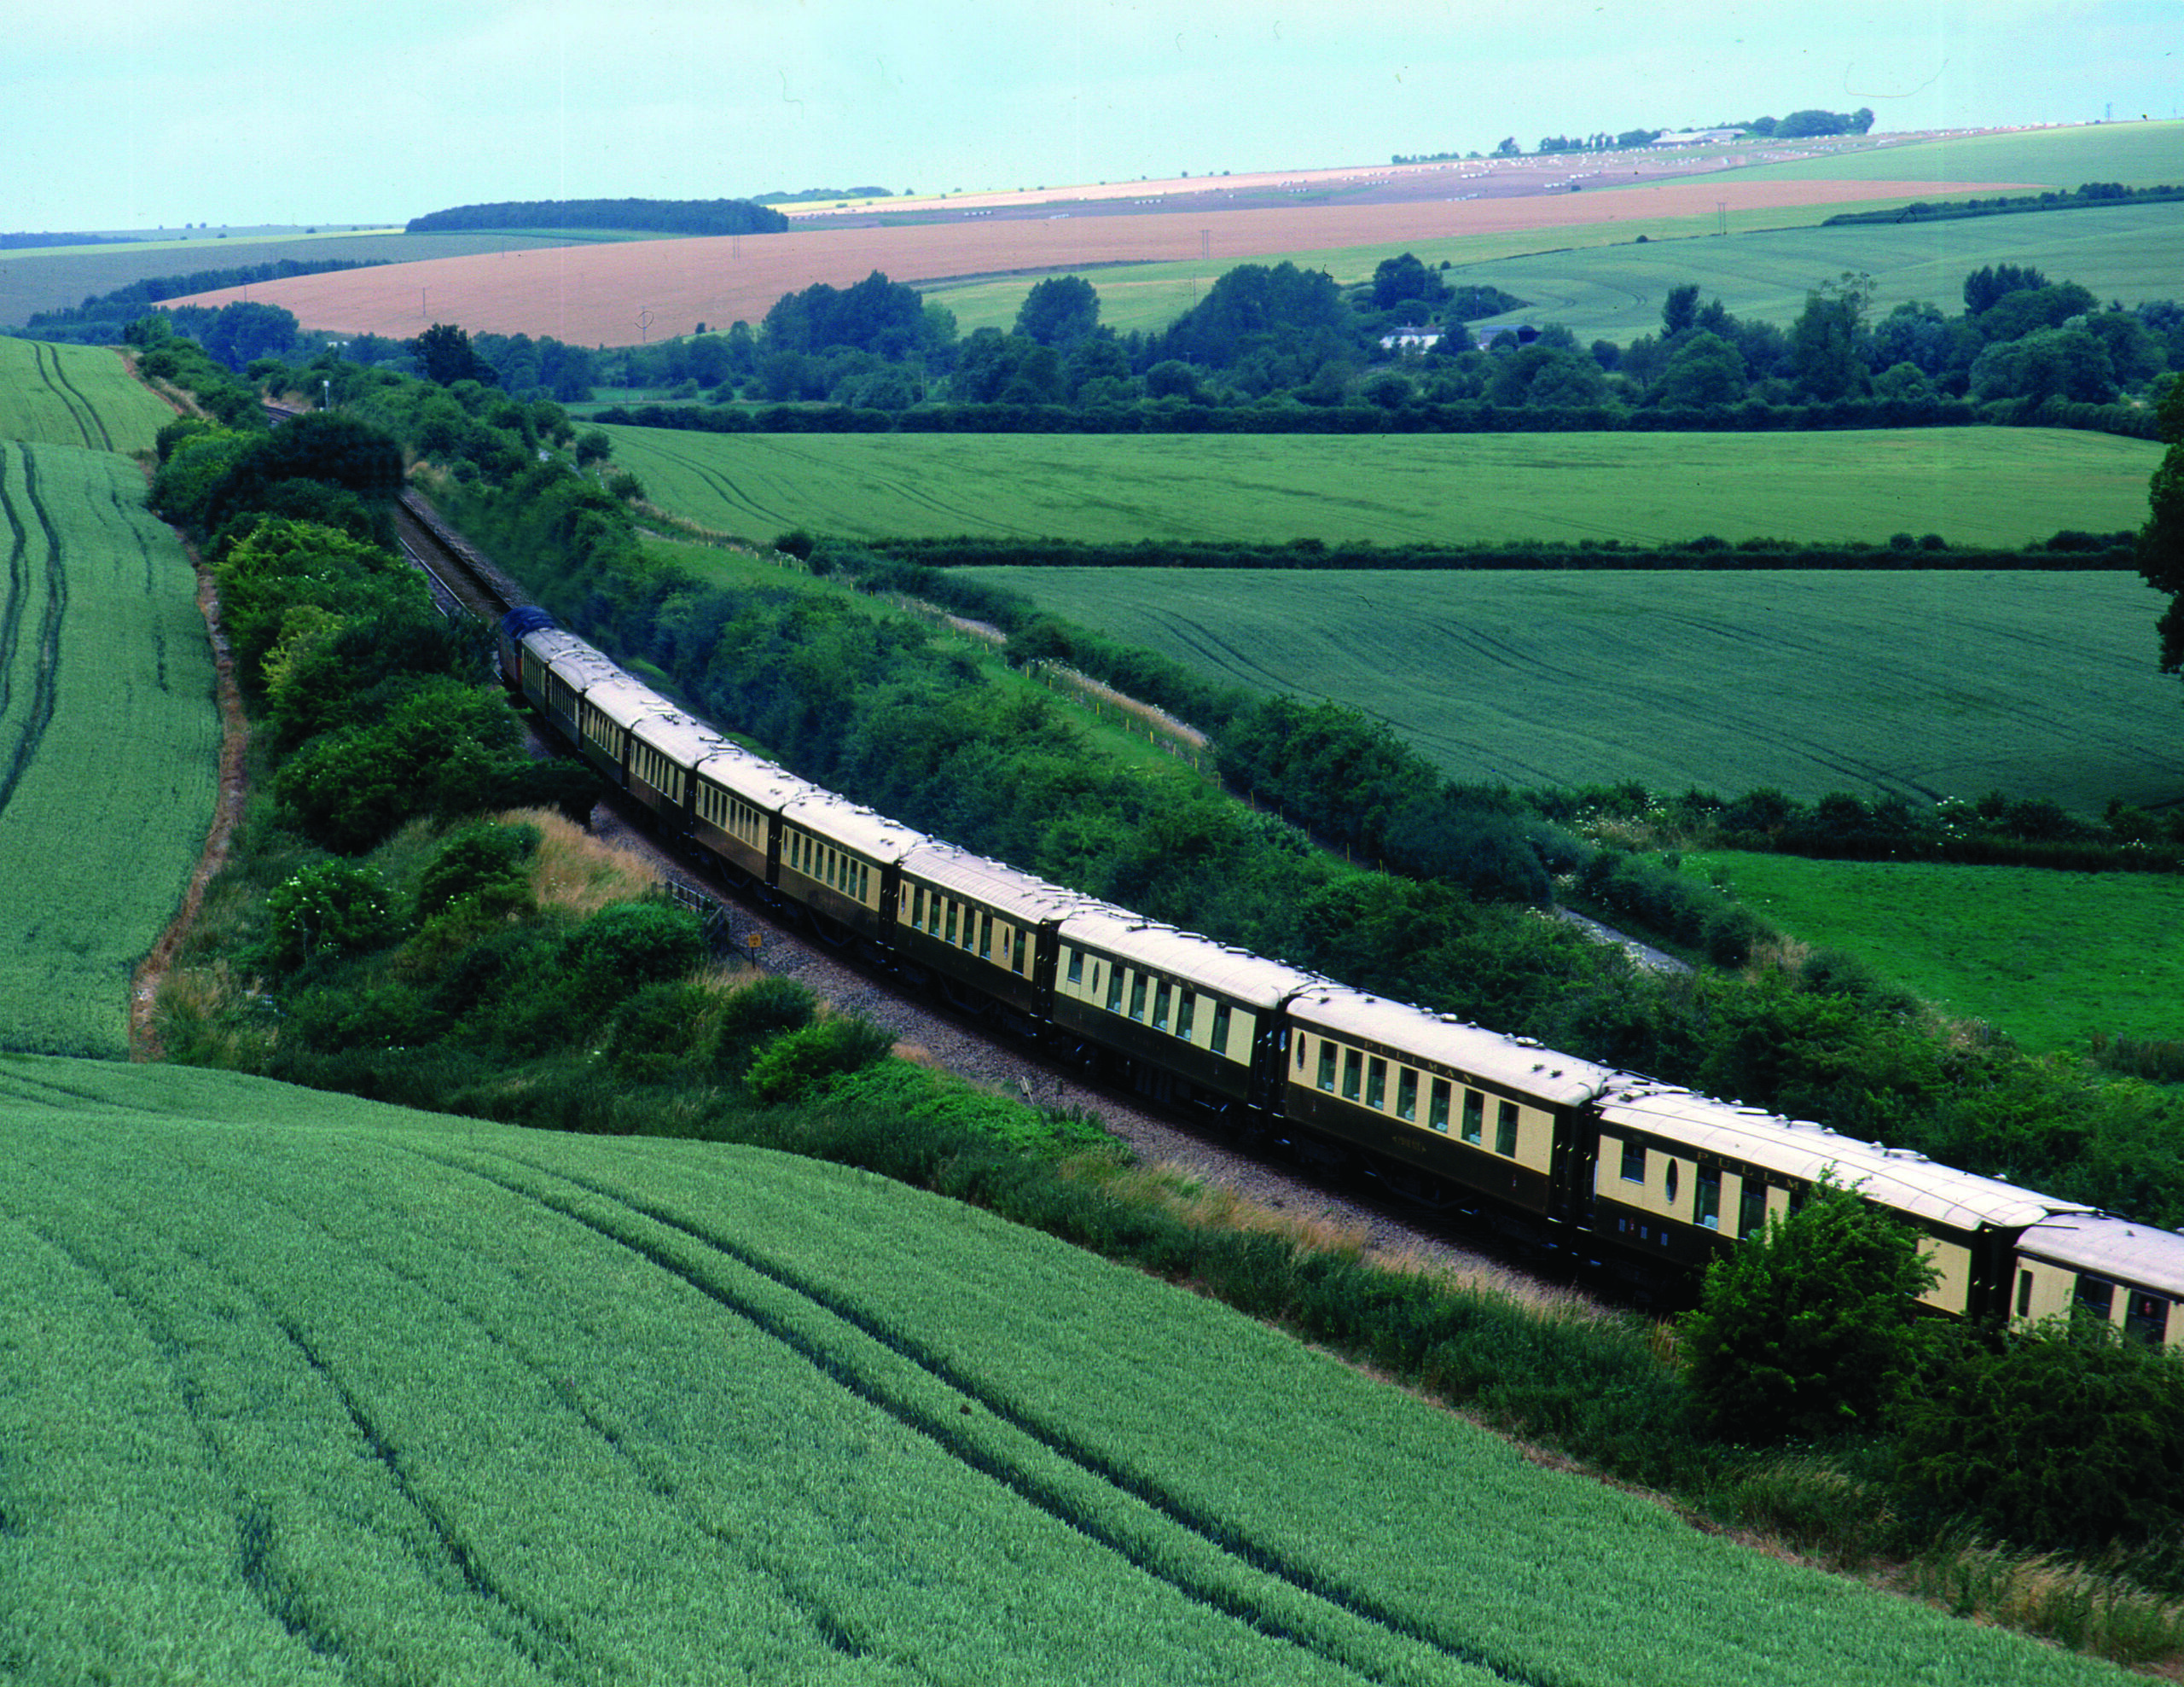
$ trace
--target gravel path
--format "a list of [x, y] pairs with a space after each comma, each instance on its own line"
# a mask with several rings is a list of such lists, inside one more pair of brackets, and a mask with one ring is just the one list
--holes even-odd
[[737, 948], [758, 935], [757, 963], [765, 971], [796, 980], [840, 1009], [868, 1017], [928, 1055], [934, 1064], [987, 1087], [1043, 1105], [1087, 1109], [1146, 1165], [1165, 1165], [1288, 1218], [1362, 1237], [1368, 1258], [1416, 1260], [1531, 1296], [1589, 1299], [1566, 1281], [1537, 1272], [1493, 1237], [1465, 1235], [1461, 1218], [1439, 1224], [1395, 1202], [1368, 1179], [1337, 1173], [1305, 1176], [1270, 1155], [1244, 1151], [1214, 1126], [1195, 1127], [1171, 1113], [1148, 1111], [1126, 1095], [1042, 1057], [915, 995], [900, 992], [874, 974], [741, 900], [722, 897], [717, 887], [659, 847], [623, 800], [609, 797], [593, 810], [592, 835], [637, 854], [665, 877], [723, 902]]

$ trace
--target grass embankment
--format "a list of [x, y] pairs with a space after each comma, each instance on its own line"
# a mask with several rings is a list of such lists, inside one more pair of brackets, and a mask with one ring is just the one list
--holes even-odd
[[427, 1672], [484, 1679], [1194, 1680], [1897, 1683], [1919, 1678], [2053, 1684], [2117, 1678], [2106, 1667], [1881, 1597], [1690, 1530], [1648, 1500], [1542, 1469], [1459, 1420], [1194, 1295], [868, 1173], [749, 1149], [528, 1133], [191, 1073], [0, 1062], [0, 1112], [23, 1172], [0, 1197], [9, 1245], [0, 1273], [25, 1380], [5, 1405], [9, 1655], [44, 1678], [357, 1679]]
[[213, 670], [189, 561], [172, 532], [143, 510], [142, 473], [125, 457], [63, 445], [0, 444], [0, 543], [13, 545], [0, 637], [0, 1011], [10, 1048], [116, 1057], [127, 1052], [129, 974], [171, 915], [206, 836], [217, 783], [220, 730], [212, 699]]
[[1770, 924], [1812, 948], [1837, 948], [1866, 957], [1891, 980], [1956, 1016], [1985, 1021], [2035, 1055], [2068, 1048], [2083, 1054], [2096, 1038], [2170, 1041], [2184, 1038], [2184, 884], [2171, 877], [2119, 874], [2080, 875], [2020, 868], [1815, 860], [1770, 854], [1719, 851], [1684, 854], [1683, 869], [1720, 885]]
[[657, 502], [706, 527], [764, 540], [793, 527], [858, 539], [997, 534], [1128, 544], [1147, 539], [1405, 544], [1614, 541], [1651, 546], [1700, 536], [1885, 544], [1895, 532], [1937, 533], [1955, 544], [2018, 546], [2067, 529], [2115, 532], [2144, 520], [2146, 483], [2162, 449], [2151, 442], [2059, 430], [1949, 428], [1769, 434], [1425, 435], [1385, 437], [1047, 435], [711, 435], [615, 426], [607, 429], [618, 465], [635, 472]]

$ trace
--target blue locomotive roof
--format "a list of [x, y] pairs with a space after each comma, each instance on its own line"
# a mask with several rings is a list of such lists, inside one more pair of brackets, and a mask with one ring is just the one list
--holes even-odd
[[498, 629], [503, 637], [512, 640], [518, 639], [531, 632], [554, 627], [557, 625], [550, 614], [536, 605], [520, 605], [510, 610], [501, 618]]

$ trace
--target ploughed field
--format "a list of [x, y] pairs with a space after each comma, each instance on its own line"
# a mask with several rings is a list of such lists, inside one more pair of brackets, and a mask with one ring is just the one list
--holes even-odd
[[1662, 793], [1699, 787], [1728, 795], [1769, 786], [1809, 800], [1831, 792], [1974, 799], [1995, 790], [2098, 814], [2112, 797], [2152, 807], [2171, 804], [2184, 787], [2184, 747], [2176, 732], [2175, 681], [2158, 672], [2153, 626], [2161, 602], [2134, 573], [1594, 571], [1421, 573], [1044, 568], [973, 570], [1074, 621], [1258, 689], [1335, 701], [1378, 716], [1455, 779], [1559, 788], [1632, 779]]
[[746, 1149], [535, 1132], [415, 1114], [215, 1073], [13, 1057], [0, 1061], [0, 1120], [18, 1170], [0, 1191], [0, 1294], [17, 1362], [0, 1405], [0, 1645], [14, 1666], [40, 1679], [963, 1682], [1174, 1681], [1985, 1684], [2120, 1680], [2116, 1672], [1702, 1536], [1650, 1502], [1531, 1464], [1485, 1433], [1188, 1293], [874, 1175]]

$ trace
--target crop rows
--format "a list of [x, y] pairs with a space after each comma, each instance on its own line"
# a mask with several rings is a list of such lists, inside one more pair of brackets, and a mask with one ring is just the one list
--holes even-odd
[[217, 774], [218, 736], [210, 655], [195, 599], [195, 579], [173, 534], [142, 509], [142, 477], [129, 461], [107, 453], [58, 446], [0, 444], [0, 544], [7, 551], [4, 602], [0, 602], [0, 1027], [9, 1048], [113, 1055], [125, 1050], [128, 974], [173, 909], [208, 826]]
[[107, 349], [55, 345], [0, 336], [0, 439], [69, 445], [103, 451], [131, 452], [150, 448], [158, 428], [174, 419], [174, 411], [131, 377], [119, 355]]
[[2156, 671], [2152, 625], [2160, 605], [2135, 575], [2108, 573], [1356, 573], [1234, 571], [973, 570], [1072, 620], [1259, 690], [1328, 698], [1380, 717], [1452, 777], [1539, 788], [1635, 779], [1659, 792], [1699, 787], [1731, 795], [1766, 785], [1810, 800], [1833, 791], [1928, 800], [2003, 791], [2097, 813], [2112, 796], [2146, 805], [2166, 802], [2184, 770], [2174, 730], [2174, 684]]
[[206, 1076], [21, 1060], [0, 1062], [0, 1119], [24, 1170], [0, 1195], [0, 1300], [17, 1361], [0, 1399], [0, 1652], [38, 1678], [911, 1681], [1862, 1682], [2094, 1680], [2105, 1671], [1702, 1538], [1651, 1504], [1529, 1464], [1470, 1427], [1193, 1296], [872, 1175], [749, 1149], [526, 1133], [301, 1096], [270, 1126], [278, 1090]]

